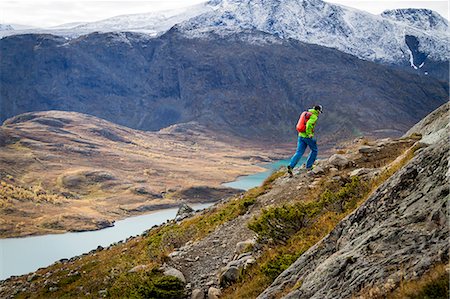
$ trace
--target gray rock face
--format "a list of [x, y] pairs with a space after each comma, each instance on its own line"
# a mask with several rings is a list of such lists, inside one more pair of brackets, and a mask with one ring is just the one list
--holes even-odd
[[449, 134], [450, 130], [450, 103], [447, 102], [431, 113], [411, 128], [404, 136], [409, 136], [412, 134], [421, 134], [422, 138], [421, 142], [428, 144], [432, 144], [437, 142], [442, 139], [446, 139]]
[[[328, 112], [322, 115], [317, 130], [322, 142], [332, 139], [352, 138], [355, 132], [370, 132], [376, 130], [393, 130], [400, 135], [428, 113], [447, 100], [448, 84], [426, 77], [420, 77], [356, 58], [332, 49], [291, 40], [276, 39], [276, 43], [248, 43], [243, 35], [253, 39], [266, 34], [253, 31], [223, 38], [213, 36], [207, 39], [188, 39], [174, 29], [159, 37], [151, 39], [142, 35], [130, 33], [93, 33], [73, 40], [47, 35], [21, 35], [6, 37], [0, 40], [0, 121], [24, 112], [40, 110], [62, 110], [86, 113], [130, 127], [145, 130], [158, 130], [173, 124], [197, 121], [201, 124], [259, 140], [263, 137], [271, 141], [292, 139], [300, 110], [309, 108], [318, 98]], [[116, 138], [108, 132], [98, 132], [106, 138]], [[401, 97], [397, 91], [403, 89]]]
[[[449, 245], [449, 233], [447, 209], [449, 194], [447, 164], [449, 145], [448, 137], [439, 142], [420, 151], [418, 155], [380, 187], [363, 205], [339, 223], [330, 234], [304, 254], [275, 280], [258, 298], [273, 298], [282, 292], [288, 294], [283, 298], [350, 298], [365, 288], [378, 287], [384, 293], [396, 287], [401, 279], [408, 280], [418, 277], [431, 268], [436, 263], [448, 261]], [[301, 286], [296, 289], [292, 289], [295, 284], [301, 282]]]
[[204, 291], [200, 289], [195, 289], [192, 291], [191, 298], [192, 299], [204, 299], [205, 297]]

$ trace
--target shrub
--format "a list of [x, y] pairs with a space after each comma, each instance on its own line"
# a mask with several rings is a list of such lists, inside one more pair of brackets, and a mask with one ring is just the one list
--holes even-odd
[[301, 254], [283, 254], [276, 256], [274, 259], [269, 261], [262, 265], [261, 271], [268, 277], [273, 281], [276, 278], [294, 262], [297, 260], [300, 255]]
[[178, 278], [171, 276], [162, 276], [160, 272], [156, 269], [152, 269], [151, 271], [142, 273], [127, 273], [118, 278], [112, 287], [108, 291], [108, 297], [113, 298], [149, 298], [172, 299], [184, 298], [186, 295], [184, 289], [184, 284]]
[[316, 202], [304, 203], [299, 202], [292, 205], [284, 205], [280, 207], [276, 207], [263, 210], [260, 216], [249, 222], [248, 227], [257, 233], [260, 241], [265, 242], [271, 240], [275, 242], [284, 244], [289, 238], [299, 230], [307, 225], [321, 212], [322, 208], [321, 204]]

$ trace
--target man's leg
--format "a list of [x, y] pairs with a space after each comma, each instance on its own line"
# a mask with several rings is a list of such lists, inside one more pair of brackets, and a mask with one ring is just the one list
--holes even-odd
[[299, 136], [298, 139], [297, 149], [295, 154], [292, 157], [290, 161], [289, 166], [290, 168], [294, 168], [304, 153], [306, 149], [307, 144], [304, 141], [305, 138], [303, 138]]
[[316, 140], [312, 138], [305, 138], [305, 142], [309, 147], [311, 151], [309, 155], [306, 163], [306, 167], [307, 169], [311, 169], [317, 157], [318, 150]]

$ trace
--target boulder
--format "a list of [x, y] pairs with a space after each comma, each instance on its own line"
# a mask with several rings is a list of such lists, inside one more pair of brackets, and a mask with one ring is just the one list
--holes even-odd
[[370, 146], [361, 146], [358, 150], [359, 153], [364, 154], [370, 154], [378, 152], [379, 150], [378, 148]]
[[328, 160], [329, 164], [330, 164], [338, 168], [344, 168], [349, 164], [349, 160], [344, 156], [339, 154], [333, 154]]
[[163, 273], [164, 273], [165, 276], [173, 276], [177, 278], [184, 283], [186, 283], [186, 280], [182, 272], [176, 269], [171, 267], [166, 267], [168, 268], [165, 268]]
[[351, 177], [358, 176], [363, 176], [367, 174], [372, 171], [371, 169], [367, 168], [358, 168], [360, 169], [356, 169], [349, 173], [350, 178]]
[[180, 220], [186, 218], [190, 216], [194, 213], [194, 209], [193, 209], [188, 205], [184, 203], [183, 203], [178, 210], [175, 218], [176, 220]]
[[234, 266], [228, 267], [227, 265], [224, 270], [220, 276], [220, 285], [222, 286], [226, 286], [231, 284], [237, 281], [239, 277], [240, 273], [240, 270], [238, 269], [239, 268]]
[[208, 299], [219, 299], [222, 294], [220, 290], [221, 289], [213, 288], [215, 287], [210, 287], [208, 290]]
[[205, 297], [204, 291], [200, 289], [195, 289], [192, 291], [191, 298], [192, 299], [204, 299]]
[[251, 247], [256, 244], [256, 240], [254, 239], [250, 239], [240, 242], [239, 241], [236, 245], [235, 253], [238, 254], [240, 254], [244, 252], [250, 247]]
[[315, 166], [317, 167], [314, 167], [312, 171], [313, 173], [313, 174], [317, 175], [321, 175], [325, 173], [325, 172], [324, 168], [320, 166]]

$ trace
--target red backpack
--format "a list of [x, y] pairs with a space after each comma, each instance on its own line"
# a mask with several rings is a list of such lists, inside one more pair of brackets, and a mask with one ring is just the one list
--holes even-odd
[[307, 111], [304, 111], [300, 116], [300, 117], [296, 126], [296, 129], [299, 133], [307, 131], [306, 130], [306, 124], [310, 117], [311, 117], [312, 113]]

